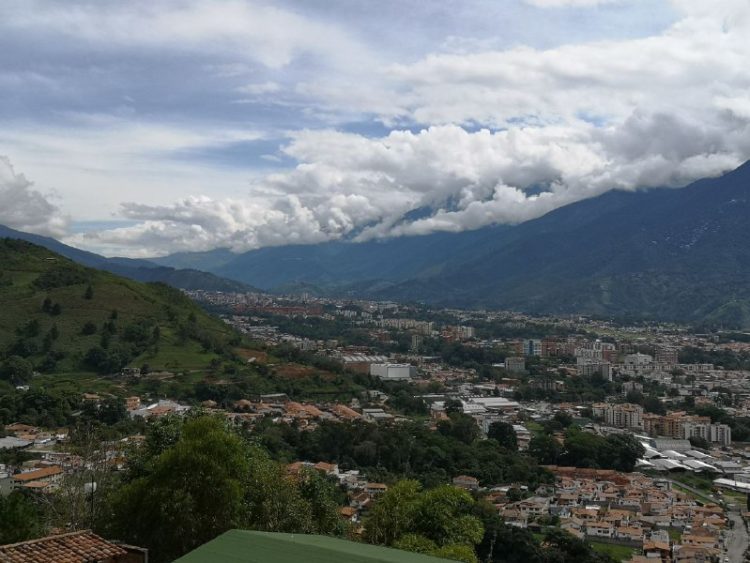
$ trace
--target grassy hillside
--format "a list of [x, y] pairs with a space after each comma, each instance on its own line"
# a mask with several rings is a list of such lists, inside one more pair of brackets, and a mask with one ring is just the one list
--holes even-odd
[[86, 268], [36, 245], [20, 240], [0, 239], [0, 361], [7, 373], [13, 369], [8, 360], [19, 363], [19, 356], [41, 373], [118, 373], [121, 367], [147, 364], [153, 369], [186, 370], [204, 367], [236, 341], [234, 333], [219, 320], [209, 316], [177, 290], [163, 284], [145, 284], [125, 279], [106, 272]]

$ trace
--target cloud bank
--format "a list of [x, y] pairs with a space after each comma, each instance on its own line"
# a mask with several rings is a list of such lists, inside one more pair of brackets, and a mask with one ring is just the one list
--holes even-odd
[[60, 236], [66, 233], [69, 221], [67, 217], [63, 216], [57, 206], [50, 202], [48, 196], [33, 188], [33, 184], [22, 175], [15, 172], [8, 157], [0, 155], [0, 224], [19, 230], [49, 236]]
[[[611, 190], [683, 186], [698, 178], [720, 174], [750, 159], [750, 7], [745, 0], [671, 0], [674, 21], [657, 32], [613, 39], [611, 33], [592, 39], [535, 45], [517, 41], [501, 47], [484, 37], [447, 40], [443, 29], [440, 43], [399, 46], [374, 43], [367, 33], [326, 17], [277, 6], [230, 0], [218, 4], [197, 0], [120, 4], [77, 4], [75, 9], [30, 11], [26, 4], [11, 2], [6, 24], [13, 33], [53, 32], [81, 50], [80, 38], [102, 50], [120, 73], [123, 60], [150, 59], [165, 50], [181, 61], [197, 58], [210, 79], [185, 85], [200, 100], [218, 100], [209, 108], [202, 105], [203, 122], [183, 122], [191, 107], [154, 106], [163, 123], [138, 110], [139, 98], [154, 92], [128, 93], [117, 117], [93, 118], [74, 139], [61, 143], [58, 132], [19, 130], [5, 138], [27, 157], [46, 153], [57, 168], [100, 168], [96, 179], [118, 186], [116, 215], [136, 225], [67, 236], [66, 242], [107, 253], [143, 256], [226, 247], [239, 252], [265, 246], [457, 231], [532, 219], [561, 206]], [[639, 0], [518, 0], [515, 8], [534, 12], [541, 25], [552, 7], [556, 19], [568, 12], [625, 13]], [[52, 80], [47, 88], [61, 97], [66, 85]], [[165, 89], [165, 99], [184, 102], [174, 91]], [[253, 157], [258, 165], [242, 166]]]

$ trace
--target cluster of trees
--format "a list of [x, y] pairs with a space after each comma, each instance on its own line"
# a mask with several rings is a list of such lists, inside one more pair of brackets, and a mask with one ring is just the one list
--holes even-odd
[[123, 482], [109, 491], [104, 502], [109, 505], [109, 513], [100, 525], [109, 535], [149, 548], [153, 561], [170, 561], [232, 528], [243, 528], [285, 532], [344, 534], [346, 529], [339, 515], [333, 486], [317, 473], [307, 473], [298, 480], [287, 477], [282, 466], [272, 461], [261, 449], [252, 446], [226, 427], [222, 420], [204, 416], [182, 422], [178, 419], [168, 419], [150, 428], [146, 442], [129, 463]]
[[475, 547], [483, 539], [484, 531], [482, 521], [471, 513], [475, 503], [473, 497], [466, 491], [446, 485], [424, 491], [419, 481], [405, 480], [396, 483], [377, 501], [364, 523], [364, 539], [369, 542], [470, 563], [476, 562]]
[[123, 474], [114, 473], [99, 446], [102, 435], [79, 427], [71, 436], [73, 449], [86, 461], [86, 470], [67, 476], [53, 495], [38, 496], [15, 493], [7, 497], [0, 496], [0, 544], [21, 541], [42, 535], [51, 527], [74, 529], [92, 528], [104, 537], [114, 537], [149, 549], [150, 560], [157, 563], [171, 561], [229, 529], [240, 528], [278, 532], [322, 534], [344, 536], [351, 530], [339, 514], [340, 491], [319, 472], [306, 471], [297, 476], [290, 476], [283, 465], [273, 461], [263, 449], [245, 439], [221, 418], [197, 415], [187, 419], [168, 417], [148, 426], [144, 443], [129, 452], [127, 468]]
[[565, 432], [563, 444], [554, 435], [547, 433], [542, 433], [533, 437], [529, 445], [529, 453], [543, 465], [558, 465], [610, 469], [627, 472], [633, 471], [637, 460], [643, 456], [644, 448], [634, 437], [628, 434], [612, 434], [606, 437], [583, 431], [578, 426], [570, 425]]
[[86, 283], [89, 277], [83, 267], [72, 263], [62, 263], [41, 273], [32, 283], [33, 287], [40, 290], [47, 290]]
[[551, 482], [552, 476], [538, 466], [533, 458], [523, 455], [493, 439], [483, 439], [478, 436], [479, 430], [472, 418], [456, 413], [439, 425], [437, 433], [420, 422], [407, 422], [396, 425], [374, 425], [362, 422], [323, 422], [313, 431], [303, 431], [295, 426], [264, 421], [257, 425], [253, 434], [276, 458], [290, 461], [296, 459], [323, 460], [338, 463], [343, 469], [361, 469], [372, 479], [392, 482], [404, 477], [414, 479], [429, 487], [447, 483], [452, 477], [462, 474], [474, 476], [487, 485], [511, 482], [525, 483], [534, 488], [540, 483]]

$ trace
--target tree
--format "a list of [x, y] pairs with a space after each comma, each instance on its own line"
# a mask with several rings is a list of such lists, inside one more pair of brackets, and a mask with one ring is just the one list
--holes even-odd
[[459, 413], [453, 413], [449, 419], [440, 421], [437, 426], [438, 432], [445, 436], [450, 436], [468, 445], [480, 436], [480, 431], [476, 421], [471, 416]]
[[84, 293], [84, 299], [89, 300], [93, 299], [94, 293], [92, 285], [88, 285]]
[[644, 410], [649, 413], [664, 415], [666, 414], [666, 408], [659, 398], [652, 395], [644, 397], [643, 404]]
[[62, 309], [60, 304], [59, 303], [55, 303], [50, 310], [50, 314], [53, 316], [58, 316], [62, 313]]
[[710, 445], [708, 441], [704, 438], [699, 436], [693, 436], [688, 439], [692, 447], [702, 449], [710, 449]]
[[487, 435], [488, 439], [494, 439], [499, 443], [501, 447], [514, 451], [518, 450], [518, 443], [516, 434], [512, 424], [499, 421], [491, 423]]
[[538, 461], [541, 465], [553, 465], [557, 464], [562, 454], [562, 447], [558, 441], [552, 436], [548, 434], [542, 434], [532, 437], [529, 443], [528, 453]]
[[185, 422], [176, 443], [152, 459], [145, 467], [146, 473], [123, 486], [112, 498], [115, 527], [120, 537], [148, 548], [155, 562], [172, 560], [233, 527], [237, 527], [242, 523], [244, 481], [247, 476], [249, 465], [242, 442], [238, 437], [227, 430], [221, 420], [209, 417], [201, 417]]
[[475, 502], [468, 492], [449, 485], [443, 485], [423, 492], [417, 481], [400, 481], [379, 498], [365, 522], [364, 538], [369, 542], [390, 545], [401, 549], [473, 563], [477, 560], [473, 547], [481, 541], [484, 533], [482, 521], [471, 513]]
[[444, 409], [446, 413], [450, 416], [452, 414], [461, 413], [463, 408], [461, 401], [457, 399], [447, 399], [444, 404]]
[[390, 545], [413, 529], [417, 510], [417, 502], [422, 489], [419, 482], [411, 480], [403, 480], [390, 487], [377, 501], [365, 521], [364, 537], [370, 543]]
[[41, 518], [37, 507], [33, 503], [28, 495], [20, 491], [12, 491], [8, 496], [0, 495], [0, 545], [25, 541], [42, 535]]
[[33, 373], [33, 367], [30, 362], [19, 356], [11, 356], [0, 365], [0, 378], [9, 381], [14, 385], [23, 385], [27, 383], [31, 380]]

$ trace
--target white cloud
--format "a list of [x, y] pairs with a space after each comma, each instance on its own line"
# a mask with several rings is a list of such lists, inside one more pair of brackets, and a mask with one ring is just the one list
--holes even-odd
[[[496, 223], [515, 223], [537, 217], [560, 206], [603, 193], [611, 188], [630, 189], [646, 186], [680, 186], [696, 178], [716, 175], [741, 163], [733, 137], [723, 140], [718, 130], [701, 130], [696, 124], [661, 115], [634, 115], [621, 126], [602, 129], [581, 120], [572, 125], [527, 127], [495, 132], [484, 130], [470, 132], [456, 125], [434, 126], [421, 132], [395, 131], [379, 139], [332, 131], [305, 131], [298, 133], [283, 151], [300, 162], [293, 170], [269, 175], [252, 187], [256, 197], [235, 199], [185, 198], [165, 206], [125, 203], [122, 215], [143, 222], [137, 226], [78, 236], [68, 241], [93, 248], [130, 248], [145, 256], [166, 252], [230, 247], [237, 252], [272, 245], [319, 242], [350, 235], [362, 240], [375, 237], [473, 229]], [[428, 217], [410, 222], [401, 220], [407, 211], [425, 207], [437, 210]]]
[[[128, 200], [117, 213], [139, 225], [73, 237], [69, 241], [95, 249], [141, 255], [227, 246], [239, 251], [270, 245], [328, 240], [345, 236], [370, 237], [460, 230], [527, 220], [557, 207], [613, 189], [683, 185], [701, 177], [719, 174], [750, 158], [750, 41], [750, 8], [745, 0], [672, 0], [679, 20], [662, 32], [645, 38], [579, 42], [544, 49], [521, 45], [499, 50], [494, 42], [465, 42], [459, 52], [440, 51], [383, 62], [377, 49], [368, 48], [333, 24], [255, 2], [223, 1], [220, 10], [205, 0], [110, 5], [105, 11], [90, 3], [69, 9], [47, 2], [12, 2], [0, 10], [13, 30], [47, 29], [109, 49], [209, 53], [221, 60], [211, 67], [214, 76], [236, 79], [226, 94], [274, 100], [273, 113], [293, 107], [327, 122], [377, 121], [394, 130], [376, 135], [345, 133], [329, 129], [285, 132], [286, 146], [257, 157], [280, 165], [293, 159], [295, 167], [256, 178], [250, 172], [212, 168], [188, 158], [177, 164], [171, 157], [198, 147], [217, 147], [265, 136], [238, 122], [237, 126], [173, 126], [131, 119], [91, 118], [73, 139], [62, 131], [5, 129], [0, 139], [23, 155], [23, 166], [36, 157], [51, 176], [88, 179], [87, 191], [75, 195], [80, 209], [105, 205], [87, 194], [93, 179], [106, 186], [106, 209], [113, 212], [115, 201]], [[603, 4], [601, 0], [528, 0], [541, 7]], [[403, 215], [421, 207], [435, 210], [430, 216], [404, 222]], [[293, 80], [275, 73], [297, 64]], [[257, 61], [274, 72], [252, 75]], [[305, 72], [311, 58], [316, 59], [315, 72]]]
[[49, 201], [48, 196], [33, 188], [33, 184], [21, 174], [16, 173], [8, 157], [0, 156], [0, 224], [19, 230], [49, 236], [59, 236], [65, 234], [68, 224], [68, 218], [62, 215], [58, 207]]

